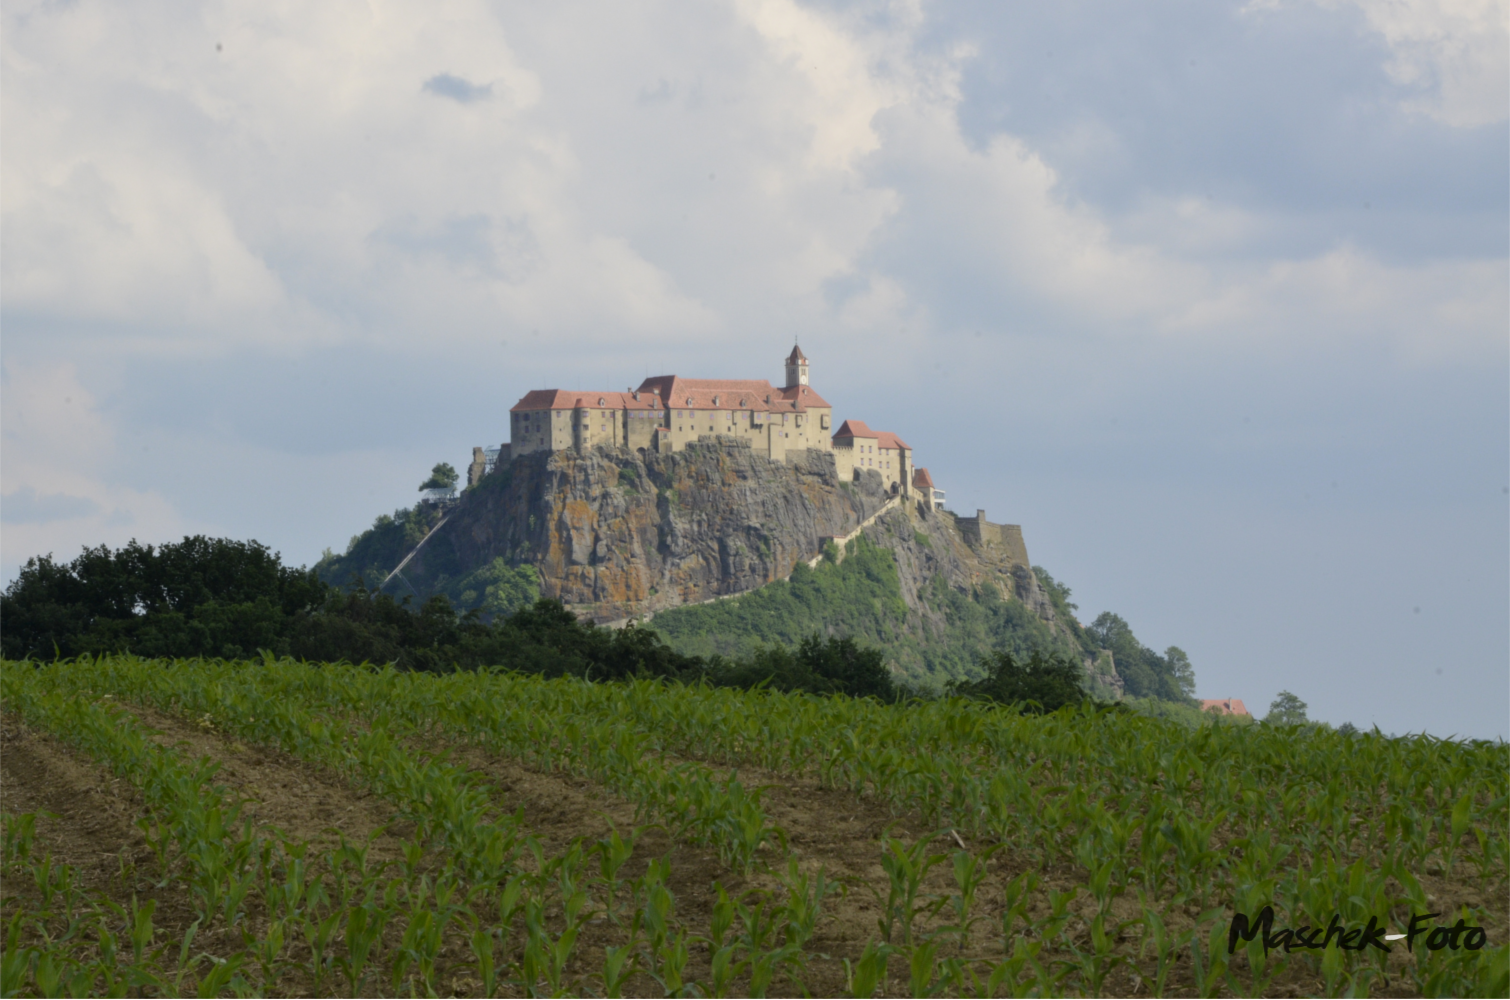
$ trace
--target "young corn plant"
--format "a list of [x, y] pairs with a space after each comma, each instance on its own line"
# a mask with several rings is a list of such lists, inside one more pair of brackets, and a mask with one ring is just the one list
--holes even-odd
[[[889, 837], [883, 842], [881, 864], [888, 878], [887, 890], [878, 924], [886, 943], [890, 944], [899, 927], [901, 942], [906, 947], [914, 943], [913, 926], [918, 917], [932, 914], [948, 903], [948, 898], [921, 900], [921, 885], [929, 870], [946, 859], [945, 855], [927, 853], [932, 837], [921, 837], [909, 847], [897, 838]], [[872, 886], [871, 890], [878, 902], [882, 901], [881, 893]]]

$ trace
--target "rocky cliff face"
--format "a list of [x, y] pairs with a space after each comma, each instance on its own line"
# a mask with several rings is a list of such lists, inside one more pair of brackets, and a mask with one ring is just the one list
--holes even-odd
[[940, 576], [949, 587], [965, 592], [989, 586], [997, 591], [1002, 599], [1016, 598], [1045, 623], [1055, 624], [1055, 611], [1026, 561], [1016, 561], [1010, 557], [972, 547], [958, 529], [951, 514], [911, 506], [886, 513], [863, 532], [870, 541], [892, 551], [897, 564], [903, 598], [911, 610], [942, 626], [938, 612], [931, 609], [925, 595]]
[[492, 474], [463, 496], [453, 513], [404, 571], [415, 579], [467, 572], [500, 557], [510, 564], [533, 563], [541, 577], [543, 593], [603, 622], [747, 591], [789, 575], [796, 562], [816, 556], [826, 536], [845, 536], [883, 507], [889, 498], [876, 474], [840, 485], [832, 456], [816, 451], [794, 452], [788, 462], [772, 462], [733, 440], [689, 446], [685, 451], [667, 455], [600, 448], [584, 455], [566, 452], [522, 456]]
[[[747, 443], [721, 438], [666, 455], [605, 447], [580, 455], [569, 451], [520, 456], [467, 491], [404, 569], [406, 580], [431, 589], [502, 560], [510, 566], [533, 565], [545, 595], [602, 624], [746, 593], [788, 576], [799, 562], [815, 560], [828, 540], [861, 535], [893, 555], [908, 619], [896, 626], [922, 639], [949, 634], [948, 602], [939, 600], [940, 586], [967, 596], [992, 590], [1004, 600], [1015, 599], [1073, 648], [1073, 640], [1030, 567], [1025, 546], [990, 545], [961, 530], [952, 514], [929, 510], [912, 501], [894, 502], [875, 472], [841, 484], [832, 455], [817, 451], [793, 452], [787, 462], [774, 462], [753, 452]], [[1120, 683], [1107, 655], [1105, 663], [1086, 657], [1088, 678], [1113, 696]]]

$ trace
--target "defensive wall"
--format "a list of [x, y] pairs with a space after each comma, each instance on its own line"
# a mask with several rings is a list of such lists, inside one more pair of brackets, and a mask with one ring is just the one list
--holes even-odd
[[979, 551], [990, 552], [1002, 557], [1013, 563], [1024, 566], [1031, 566], [1023, 538], [1021, 526], [1013, 524], [995, 524], [987, 521], [985, 510], [977, 509], [975, 518], [957, 517], [956, 524], [967, 544]]

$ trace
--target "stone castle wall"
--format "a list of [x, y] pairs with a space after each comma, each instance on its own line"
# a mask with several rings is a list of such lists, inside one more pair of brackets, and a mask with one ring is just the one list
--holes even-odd
[[958, 517], [956, 523], [963, 537], [975, 550], [993, 553], [1016, 565], [1031, 566], [1020, 525], [990, 523], [986, 519], [984, 510], [978, 509], [974, 518]]

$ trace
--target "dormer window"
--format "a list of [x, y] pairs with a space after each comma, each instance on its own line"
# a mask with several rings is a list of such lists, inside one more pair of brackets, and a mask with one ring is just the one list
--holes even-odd
[[603, 407], [606, 402], [605, 398], [600, 397], [597, 404], [599, 407]]

